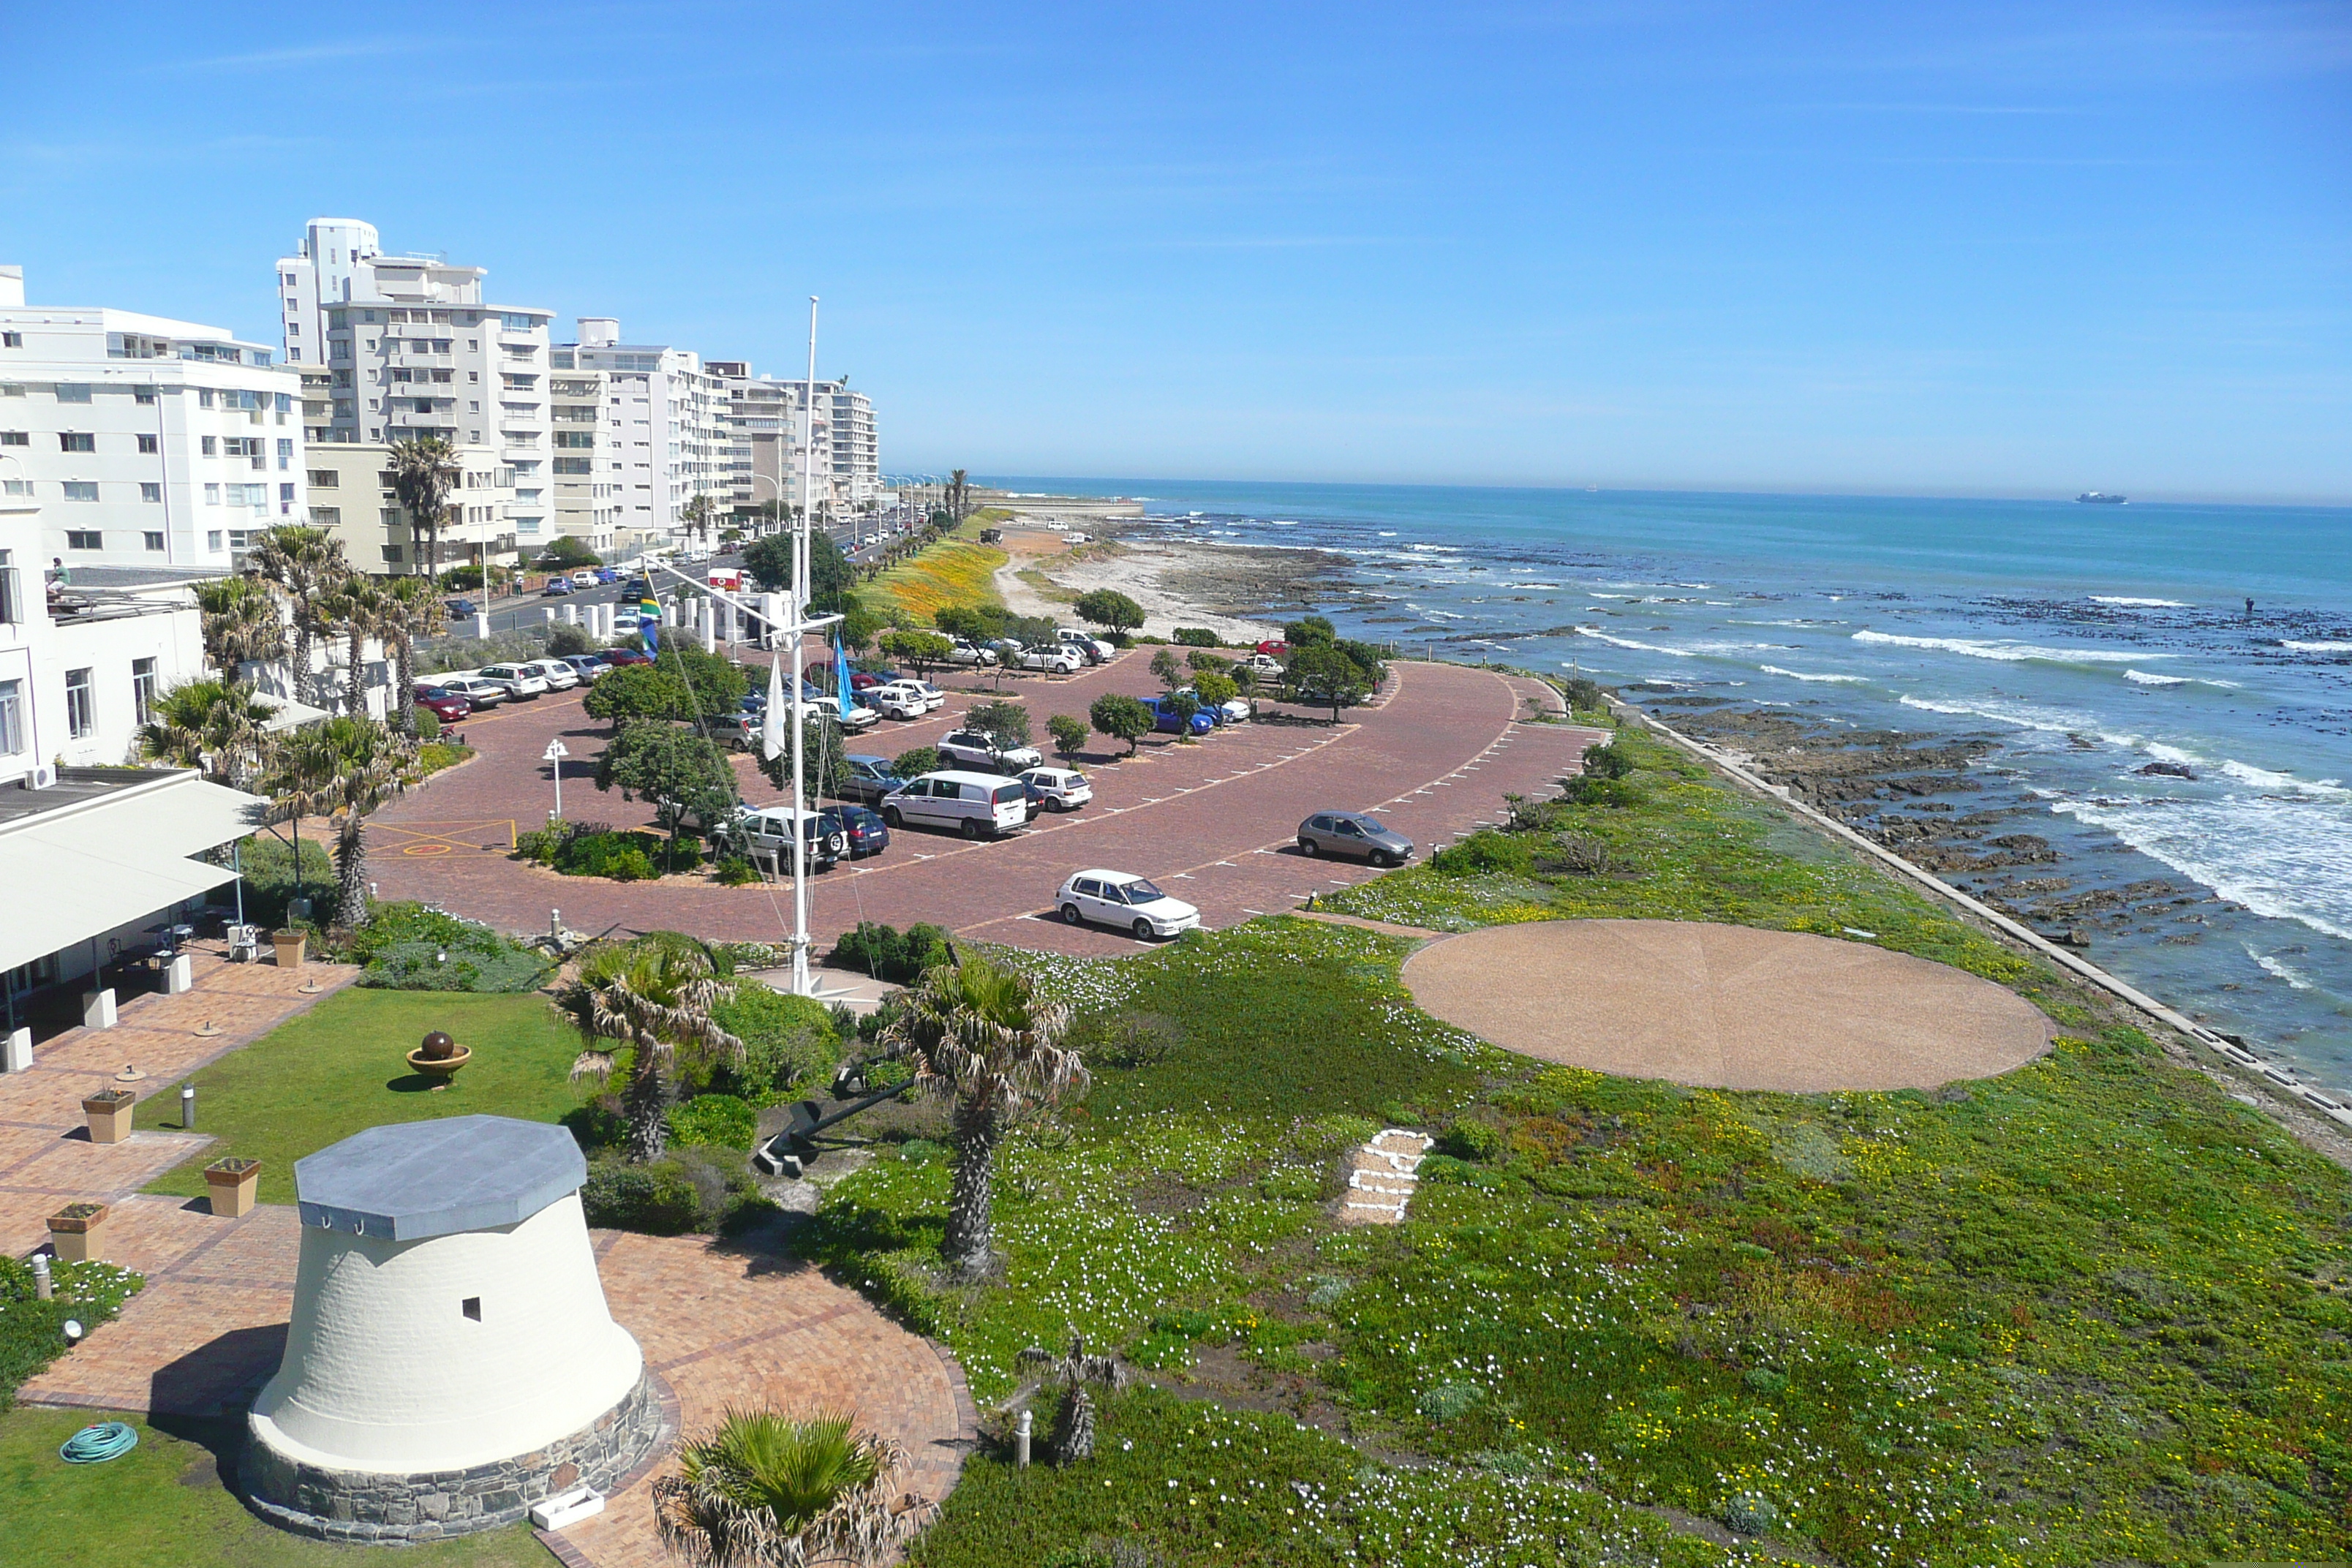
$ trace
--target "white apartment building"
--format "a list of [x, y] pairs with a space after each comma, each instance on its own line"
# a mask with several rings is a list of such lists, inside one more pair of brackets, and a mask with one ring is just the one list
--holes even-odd
[[618, 468], [615, 533], [624, 542], [677, 538], [686, 505], [696, 495], [708, 495], [723, 510], [731, 497], [723, 471], [730, 447], [726, 396], [718, 378], [707, 372], [698, 353], [674, 347], [623, 344], [616, 319], [579, 318], [579, 342], [552, 349], [551, 372], [603, 372], [605, 417], [598, 431], [600, 443], [609, 437]]
[[553, 451], [551, 465], [556, 533], [576, 538], [602, 556], [611, 553], [619, 536], [625, 479], [620, 426], [608, 421], [609, 378], [606, 372], [576, 368], [576, 351], [551, 350], [553, 362], [572, 361], [551, 368], [550, 378]]
[[257, 531], [301, 518], [305, 503], [296, 374], [272, 363], [273, 350], [236, 340], [224, 329], [104, 308], [26, 307], [21, 268], [0, 266], [0, 500], [33, 502], [41, 509], [40, 563], [225, 573]]
[[[425, 571], [428, 542], [399, 501], [391, 471], [391, 448], [384, 445], [324, 443], [307, 449], [310, 521], [340, 540], [353, 569], [380, 575], [409, 575]], [[462, 565], [518, 564], [520, 548], [510, 511], [515, 499], [515, 473], [494, 447], [461, 445], [453, 447], [458, 480], [449, 498], [448, 512], [430, 547], [437, 572]]]
[[[800, 412], [806, 383], [751, 375], [747, 362], [713, 361], [708, 368], [718, 376], [728, 399], [728, 454], [723, 471], [729, 484], [729, 506], [747, 510], [780, 498], [794, 507], [803, 503]], [[883, 494], [872, 406], [865, 394], [848, 389], [845, 381], [818, 382], [814, 388], [815, 422], [810, 456], [819, 514], [845, 515]]]
[[[315, 219], [295, 257], [280, 258], [277, 279], [289, 357], [304, 340], [303, 365], [323, 364], [325, 378], [305, 377], [304, 424], [334, 444], [386, 445], [415, 436], [436, 435], [459, 447], [490, 447], [512, 475], [499, 533], [514, 536], [509, 549], [534, 556], [554, 535], [548, 385], [551, 310], [486, 303], [481, 296], [486, 269], [450, 263], [440, 258], [384, 254], [371, 226], [351, 219]], [[322, 419], [310, 410], [323, 402]]]

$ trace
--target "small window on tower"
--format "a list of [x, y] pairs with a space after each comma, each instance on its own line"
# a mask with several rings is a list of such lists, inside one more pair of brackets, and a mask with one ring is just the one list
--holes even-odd
[[461, 1310], [464, 1317], [469, 1321], [481, 1321], [482, 1316], [480, 1298], [466, 1298], [461, 1304]]

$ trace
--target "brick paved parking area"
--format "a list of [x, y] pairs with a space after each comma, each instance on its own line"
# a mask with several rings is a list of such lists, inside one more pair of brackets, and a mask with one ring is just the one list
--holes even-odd
[[[792, 1258], [694, 1237], [665, 1237], [592, 1231], [607, 1300], [673, 1398], [675, 1421], [688, 1436], [707, 1433], [730, 1405], [770, 1405], [793, 1415], [842, 1409], [902, 1443], [915, 1461], [908, 1489], [937, 1502], [951, 1489], [977, 1428], [961, 1369], [929, 1342], [891, 1323], [860, 1298]], [[211, 1216], [203, 1202], [142, 1194], [120, 1205], [110, 1255], [149, 1279], [115, 1322], [104, 1327], [20, 1390], [26, 1403], [215, 1417], [238, 1414], [278, 1364], [290, 1310], [300, 1234], [294, 1208], [265, 1205], [236, 1221]], [[606, 1511], [549, 1541], [562, 1561], [604, 1568], [656, 1568], [665, 1559], [653, 1527], [649, 1487], [668, 1463], [676, 1433], [662, 1453], [608, 1501]]]
[[[863, 919], [903, 926], [923, 920], [1010, 945], [1100, 956], [1136, 951], [1126, 933], [1064, 927], [1052, 918], [1052, 892], [1069, 873], [1094, 866], [1147, 874], [1202, 910], [1204, 924], [1220, 928], [1377, 875], [1363, 865], [1304, 858], [1292, 842], [1298, 821], [1317, 809], [1374, 810], [1427, 851], [1499, 816], [1506, 792], [1549, 795], [1601, 732], [1563, 724], [1521, 721], [1537, 710], [1559, 713], [1558, 697], [1541, 683], [1462, 666], [1398, 661], [1381, 698], [1334, 727], [1314, 722], [1253, 722], [1219, 731], [1192, 745], [1153, 736], [1135, 758], [1110, 763], [1103, 741], [1080, 762], [1095, 782], [1095, 802], [1077, 814], [1044, 816], [1003, 842], [974, 844], [914, 828], [896, 834], [884, 855], [812, 877], [813, 931], [825, 943]], [[545, 819], [554, 787], [542, 753], [551, 737], [566, 739], [565, 815], [629, 826], [650, 824], [649, 808], [595, 792], [589, 779], [607, 731], [586, 720], [576, 693], [495, 710], [461, 726], [481, 757], [392, 805], [371, 819], [372, 868], [384, 897], [423, 899], [512, 931], [545, 930], [552, 908], [572, 930], [679, 928], [709, 937], [774, 940], [789, 926], [788, 886], [725, 889], [698, 878], [631, 884], [560, 876], [506, 858], [514, 830]], [[1156, 691], [1145, 651], [1070, 677], [1007, 679], [1003, 695], [1024, 699], [1038, 737], [1054, 713], [1084, 714], [1096, 695]], [[956, 676], [948, 708], [918, 722], [889, 722], [851, 742], [854, 751], [890, 755], [938, 740], [971, 703], [998, 696], [992, 683]], [[746, 799], [766, 803], [778, 795], [744, 757], [737, 763]]]

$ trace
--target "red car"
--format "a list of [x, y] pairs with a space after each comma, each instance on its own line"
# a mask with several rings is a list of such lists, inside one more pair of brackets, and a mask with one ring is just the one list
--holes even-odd
[[[899, 678], [895, 670], [878, 672], [864, 669], [853, 669], [850, 675], [850, 685], [853, 695], [863, 693]], [[830, 689], [835, 668], [828, 664], [812, 663], [803, 669], [803, 679], [822, 689]]]
[[419, 683], [415, 689], [415, 705], [427, 709], [444, 724], [464, 719], [473, 710], [472, 702], [463, 695], [438, 686]]
[[638, 648], [629, 647], [616, 647], [606, 651], [600, 656], [611, 666], [615, 668], [632, 665], [652, 663], [652, 656]]
[[1278, 658], [1286, 656], [1289, 650], [1287, 643], [1280, 640], [1260, 641], [1255, 647], [1256, 652]]

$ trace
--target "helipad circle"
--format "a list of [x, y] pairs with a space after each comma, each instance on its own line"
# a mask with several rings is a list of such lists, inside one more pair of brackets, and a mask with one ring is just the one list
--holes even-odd
[[1491, 927], [1442, 939], [1411, 955], [1402, 979], [1423, 1009], [1514, 1052], [1622, 1076], [1661, 1079], [1694, 1086], [1796, 1092], [1921, 1089], [2010, 1071], [2048, 1050], [2052, 1025], [2041, 1012], [2007, 989], [1952, 967], [1854, 941], [1696, 921], [1589, 920], [1538, 921]]

